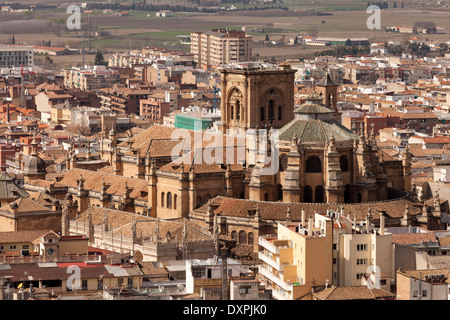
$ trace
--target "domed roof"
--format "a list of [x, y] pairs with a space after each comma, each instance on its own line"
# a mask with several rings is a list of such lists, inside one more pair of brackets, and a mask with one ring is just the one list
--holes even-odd
[[46, 172], [46, 168], [45, 163], [42, 158], [39, 157], [37, 151], [36, 133], [33, 133], [33, 140], [31, 144], [32, 146], [32, 151], [30, 155], [24, 164], [24, 174], [45, 174]]
[[46, 173], [46, 166], [44, 160], [43, 160], [37, 155], [38, 154], [32, 153], [25, 162], [24, 165], [24, 174], [39, 174]]

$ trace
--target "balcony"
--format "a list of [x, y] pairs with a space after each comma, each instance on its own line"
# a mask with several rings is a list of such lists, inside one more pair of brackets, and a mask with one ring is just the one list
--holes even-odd
[[[285, 282], [284, 280], [277, 276], [272, 273], [263, 267], [260, 266], [258, 269], [258, 272], [264, 276], [266, 278], [275, 283], [284, 290], [292, 292], [294, 284]], [[295, 284], [298, 285], [300, 284]]]
[[283, 265], [282, 266], [279, 262], [279, 258], [277, 257], [276, 256], [276, 260], [274, 260], [265, 254], [263, 254], [265, 253], [261, 251], [259, 252], [258, 253], [258, 258], [265, 262], [267, 264], [279, 271], [282, 271]]

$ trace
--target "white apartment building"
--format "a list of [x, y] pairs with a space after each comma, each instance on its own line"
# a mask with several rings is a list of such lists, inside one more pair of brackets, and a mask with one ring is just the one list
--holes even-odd
[[[333, 284], [340, 286], [354, 286], [365, 285], [367, 282], [367, 277], [375, 273], [379, 280], [380, 287], [385, 290], [390, 291], [390, 282], [395, 276], [395, 260], [394, 245], [392, 241], [392, 234], [385, 230], [385, 217], [381, 214], [380, 221], [380, 228], [376, 229], [369, 221], [365, 221], [358, 224], [353, 223], [352, 232], [343, 232], [339, 233], [338, 240], [334, 245], [336, 251], [335, 260], [333, 260], [334, 267], [333, 276]], [[340, 223], [349, 224], [353, 222], [347, 218], [340, 219]]]
[[207, 68], [211, 66], [218, 66], [231, 63], [247, 62], [251, 60], [252, 50], [252, 37], [247, 35], [242, 31], [223, 29], [217, 29], [205, 32], [197, 32], [191, 33], [191, 52], [194, 56], [194, 60], [200, 68]]
[[23, 64], [23, 67], [29, 67], [34, 65], [34, 52], [32, 46], [0, 46], [0, 68], [4, 68], [21, 67]]
[[104, 66], [91, 65], [93, 66], [86, 66], [83, 68], [78, 68], [74, 67], [69, 69], [62, 70], [62, 74], [64, 77], [64, 86], [68, 88], [78, 88], [82, 90], [90, 90], [95, 91], [104, 88], [108, 88], [120, 82], [120, 76], [119, 72], [113, 69], [109, 69]]

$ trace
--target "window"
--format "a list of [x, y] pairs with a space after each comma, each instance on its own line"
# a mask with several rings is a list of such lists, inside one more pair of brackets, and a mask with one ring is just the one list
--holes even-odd
[[304, 187], [304, 189], [303, 202], [307, 203], [311, 203], [312, 201], [312, 188], [308, 185]]
[[386, 285], [387, 284], [387, 280], [385, 279], [381, 279], [380, 281], [380, 285]]
[[315, 173], [322, 172], [321, 161], [319, 157], [315, 156], [310, 156], [306, 161], [306, 172], [309, 173]]
[[173, 198], [173, 209], [177, 209], [177, 194], [175, 194]]
[[282, 108], [280, 105], [278, 108], [278, 120], [282, 120]]
[[168, 209], [172, 209], [172, 196], [171, 192], [168, 192], [167, 195], [167, 207]]
[[413, 293], [413, 297], [418, 297], [418, 292], [416, 289]]
[[241, 230], [239, 233], [239, 243], [242, 244], [247, 244], [247, 236], [245, 231]]
[[268, 119], [269, 121], [273, 121], [274, 119], [274, 101], [272, 100], [269, 101], [268, 112]]
[[22, 245], [22, 249], [24, 250], [28, 250], [29, 249], [29, 245]]
[[165, 193], [163, 191], [161, 194], [161, 207], [164, 207], [164, 204], [165, 200], [164, 202], [165, 197]]
[[359, 273], [357, 274], [356, 275], [356, 279], [359, 280], [363, 279], [365, 275], [365, 273]]
[[246, 242], [250, 245], [253, 245], [254, 243], [254, 234], [251, 232], [249, 232], [247, 238], [248, 236], [248, 241]]
[[333, 258], [333, 264], [336, 264], [337, 263], [337, 259], [335, 258]]
[[10, 248], [10, 250], [15, 250], [16, 249], [16, 245], [11, 245]]
[[357, 244], [357, 251], [367, 251], [367, 244]]
[[239, 293], [242, 294], [249, 294], [250, 292], [251, 286], [240, 286], [239, 289]]
[[88, 290], [88, 281], [86, 280], [82, 280], [82, 290], [84, 291]]
[[264, 121], [265, 119], [265, 108], [263, 105], [260, 109], [260, 121]]
[[348, 170], [348, 160], [346, 155], [341, 155], [340, 158], [340, 168], [342, 171], [343, 172], [347, 172]]
[[98, 279], [97, 282], [97, 290], [102, 290], [103, 288], [103, 279]]
[[205, 276], [205, 269], [200, 267], [193, 267], [192, 269], [192, 273], [194, 278], [200, 278]]
[[131, 286], [132, 288], [133, 284], [133, 278], [128, 278], [127, 282], [129, 286]]
[[422, 296], [425, 297], [427, 297], [427, 290], [423, 290], [422, 292]]
[[367, 265], [367, 259], [357, 259], [356, 262], [357, 265]]

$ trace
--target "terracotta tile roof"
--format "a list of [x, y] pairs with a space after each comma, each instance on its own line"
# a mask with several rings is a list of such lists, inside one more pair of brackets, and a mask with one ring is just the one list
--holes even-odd
[[414, 244], [420, 244], [423, 242], [437, 242], [437, 239], [434, 233], [429, 232], [431, 233], [408, 233], [396, 234], [392, 234], [392, 242], [395, 244], [401, 244], [405, 245]]
[[[196, 173], [211, 173], [224, 172], [228, 169], [225, 164], [229, 164], [230, 170], [233, 171], [244, 171], [245, 169], [244, 165], [238, 162], [244, 160], [244, 153], [240, 153], [243, 157], [239, 158], [239, 148], [234, 148], [231, 150], [224, 150], [221, 148], [204, 148], [195, 150], [195, 152], [190, 152], [182, 157], [160, 168], [161, 171], [182, 172], [189, 172], [193, 168]], [[231, 152], [233, 152], [233, 162], [229, 159]], [[205, 160], [210, 154], [212, 158], [211, 161]], [[215, 159], [217, 154], [217, 160]], [[181, 164], [183, 164], [183, 169]], [[222, 165], [219, 162], [221, 161]]]
[[28, 230], [26, 231], [18, 231], [4, 232], [0, 232], [0, 243], [12, 243], [17, 242], [15, 243], [26, 242], [31, 242], [45, 234], [50, 230]]
[[125, 184], [132, 190], [130, 193], [130, 197], [137, 199], [147, 199], [148, 188], [148, 184], [147, 180], [130, 178], [98, 171], [93, 171], [75, 168], [64, 174], [64, 177], [56, 184], [59, 186], [65, 186], [75, 188], [77, 187], [80, 176], [82, 176], [84, 180], [84, 189], [100, 192], [102, 188], [102, 181], [104, 180], [107, 187], [106, 193], [122, 196], [124, 192]]
[[144, 275], [148, 275], [152, 276], [153, 279], [155, 275], [161, 278], [166, 278], [164, 279], [168, 280], [168, 272], [166, 268], [162, 266], [163, 267], [154, 266], [156, 265], [152, 262], [140, 262], [140, 268]]
[[[379, 219], [381, 212], [385, 212], [388, 217], [395, 218], [402, 218], [407, 204], [409, 205], [409, 211], [412, 216], [421, 214], [421, 204], [409, 198], [369, 203], [337, 204], [333, 204], [285, 202], [276, 202], [247, 200], [217, 196], [211, 200], [213, 206], [214, 212], [224, 216], [247, 217], [249, 212], [254, 210], [258, 206], [261, 218], [265, 220], [284, 220], [286, 216], [288, 207], [290, 208], [293, 221], [301, 221], [301, 210], [304, 209], [307, 217], [319, 213], [324, 214], [328, 208], [337, 211], [342, 207], [344, 212], [344, 216], [350, 215], [350, 219], [364, 220], [370, 207], [374, 219]], [[194, 210], [195, 212], [206, 213], [208, 208], [208, 203]]]
[[370, 289], [366, 286], [354, 286], [350, 287], [333, 287], [325, 289], [319, 292], [313, 294], [316, 299], [323, 300], [366, 300], [389, 299], [393, 299], [395, 296], [395, 294], [389, 292], [381, 289]]
[[[13, 202], [6, 204], [1, 207], [0, 208], [0, 212], [2, 211], [6, 211], [14, 214], [15, 212], [20, 213], [28, 212], [45, 211], [50, 211], [50, 209], [44, 206], [38, 202], [29, 197], [25, 198], [21, 198]], [[17, 211], [16, 211], [11, 207], [13, 203], [17, 204]]]
[[79, 221], [86, 221], [89, 210], [91, 214], [91, 220], [94, 225], [98, 225], [103, 223], [104, 216], [106, 215], [108, 223], [109, 230], [113, 230], [114, 233], [121, 234], [125, 236], [131, 236], [131, 225], [133, 217], [136, 219], [136, 236], [142, 238], [151, 239], [158, 223], [159, 235], [159, 239], [164, 240], [169, 231], [171, 239], [176, 238], [181, 241], [185, 221], [187, 228], [187, 237], [189, 241], [194, 240], [211, 240], [212, 236], [209, 232], [197, 224], [186, 219], [167, 220], [163, 220], [122, 211], [105, 208], [96, 207], [94, 206], [81, 213], [77, 219]]
[[445, 247], [450, 247], [450, 236], [441, 236], [443, 237], [438, 237], [438, 239], [440, 246]]
[[420, 276], [423, 281], [426, 281], [426, 276], [431, 275], [444, 274], [444, 275], [447, 279], [446, 278], [446, 283], [450, 283], [450, 269], [446, 268], [444, 269], [433, 269], [413, 270], [405, 270], [399, 271], [400, 274], [416, 279], [420, 279]]

